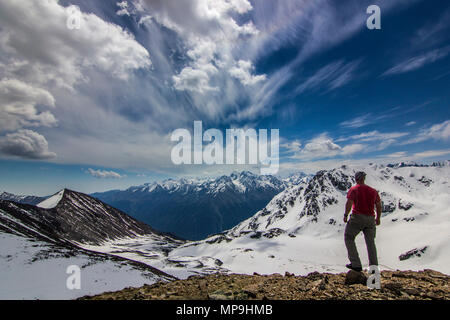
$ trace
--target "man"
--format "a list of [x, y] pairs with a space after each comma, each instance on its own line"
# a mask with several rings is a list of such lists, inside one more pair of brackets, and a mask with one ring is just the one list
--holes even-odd
[[[347, 249], [350, 262], [346, 267], [357, 271], [362, 271], [362, 267], [355, 242], [355, 237], [362, 231], [364, 235], [369, 258], [369, 265], [378, 265], [377, 252], [375, 242], [376, 226], [380, 225], [381, 211], [381, 200], [377, 191], [369, 186], [365, 184], [366, 173], [360, 171], [355, 174], [355, 178], [357, 185], [353, 186], [348, 192], [344, 218], [344, 222], [347, 223], [345, 230], [345, 244]], [[352, 209], [352, 214], [348, 222], [348, 215]], [[376, 219], [375, 217], [374, 208], [376, 205]]]

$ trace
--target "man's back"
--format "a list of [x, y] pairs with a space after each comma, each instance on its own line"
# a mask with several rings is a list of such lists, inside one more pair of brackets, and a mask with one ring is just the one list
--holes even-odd
[[375, 215], [374, 208], [376, 203], [380, 201], [379, 193], [373, 188], [367, 185], [363, 184], [357, 184], [348, 190], [347, 198], [353, 201], [352, 213], [354, 214]]

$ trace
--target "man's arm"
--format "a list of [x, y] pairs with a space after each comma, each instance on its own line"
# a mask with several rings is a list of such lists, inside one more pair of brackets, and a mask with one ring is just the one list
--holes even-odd
[[353, 200], [349, 199], [348, 198], [346, 204], [345, 209], [344, 220], [345, 224], [348, 220], [348, 216], [352, 208], [353, 204]]
[[376, 219], [376, 225], [380, 225], [381, 221], [380, 218], [381, 220], [382, 207], [381, 200], [380, 200], [376, 202], [376, 214], [377, 212]]

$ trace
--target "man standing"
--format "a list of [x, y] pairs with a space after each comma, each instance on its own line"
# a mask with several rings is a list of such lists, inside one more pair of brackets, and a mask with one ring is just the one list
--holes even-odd
[[[355, 243], [355, 237], [362, 231], [364, 235], [368, 253], [370, 265], [378, 265], [377, 252], [375, 242], [376, 226], [380, 225], [381, 211], [381, 200], [377, 191], [369, 186], [365, 184], [366, 173], [360, 171], [355, 174], [355, 178], [357, 185], [353, 186], [348, 192], [344, 218], [344, 222], [347, 223], [345, 230], [345, 244], [347, 249], [350, 262], [346, 267], [357, 271], [362, 271], [362, 266]], [[349, 222], [347, 217], [352, 209], [352, 213]], [[376, 205], [376, 219], [374, 211]]]

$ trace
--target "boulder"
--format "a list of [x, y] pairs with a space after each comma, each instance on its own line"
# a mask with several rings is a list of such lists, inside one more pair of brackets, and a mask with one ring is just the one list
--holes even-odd
[[362, 272], [354, 271], [355, 270], [351, 270], [346, 274], [345, 283], [346, 285], [361, 284], [366, 285], [367, 283], [367, 279], [366, 275]]

